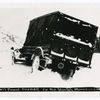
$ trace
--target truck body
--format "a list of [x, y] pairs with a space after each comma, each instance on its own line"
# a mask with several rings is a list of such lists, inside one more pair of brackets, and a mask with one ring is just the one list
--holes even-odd
[[34, 54], [37, 47], [41, 47], [43, 51], [43, 53], [48, 55], [48, 56], [52, 61], [51, 68], [55, 70], [59, 70], [60, 73], [66, 72], [66, 70], [70, 69], [74, 69], [78, 66], [86, 67], [90, 67], [93, 53], [94, 52], [96, 35], [98, 27], [89, 23], [86, 22], [70, 16], [57, 11], [58, 12], [55, 12], [38, 17], [30, 21], [29, 30], [28, 28], [27, 36], [25, 42], [23, 46], [20, 50], [21, 54], [21, 57], [23, 57], [28, 61], [32, 61], [32, 55]]

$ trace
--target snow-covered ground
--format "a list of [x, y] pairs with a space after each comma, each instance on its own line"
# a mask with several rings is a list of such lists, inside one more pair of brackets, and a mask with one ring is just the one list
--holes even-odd
[[43, 87], [75, 87], [84, 87], [82, 86], [91, 87], [99, 87], [100, 85], [100, 81], [99, 77], [100, 73], [100, 63], [99, 58], [100, 60], [100, 54], [94, 53], [91, 66], [92, 66], [92, 69], [87, 68], [83, 68], [78, 71], [77, 70], [73, 77], [74, 78], [72, 78], [68, 80], [63, 80], [59, 74], [55, 72], [53, 72], [49, 69], [46, 69], [42, 71], [37, 71], [33, 73], [31, 73], [31, 66], [28, 66], [22, 63], [20, 63], [13, 65], [11, 63], [11, 55], [10, 50], [4, 51], [0, 51], [0, 87]]

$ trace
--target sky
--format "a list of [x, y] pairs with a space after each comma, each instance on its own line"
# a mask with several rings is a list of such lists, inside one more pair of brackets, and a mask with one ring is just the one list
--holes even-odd
[[[96, 4], [97, 3], [30, 3], [32, 4], [24, 3], [26, 4], [22, 3], [18, 3], [16, 4], [4, 4], [1, 6], [0, 7], [0, 27], [1, 27], [8, 32], [10, 33], [8, 34], [13, 34], [18, 36], [24, 39], [26, 38], [26, 36], [30, 20], [31, 20], [42, 15], [56, 11], [60, 11], [66, 14], [77, 18], [90, 23], [95, 25], [99, 27], [100, 25], [100, 3]], [[98, 29], [98, 35], [100, 34]]]

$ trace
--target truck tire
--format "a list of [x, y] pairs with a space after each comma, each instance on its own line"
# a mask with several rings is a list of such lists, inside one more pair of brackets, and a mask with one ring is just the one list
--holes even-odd
[[32, 64], [31, 73], [36, 72], [38, 71], [40, 63], [40, 59], [39, 56], [34, 56], [33, 61], [32, 59]]
[[41, 58], [45, 57], [44, 56], [43, 51], [41, 47], [37, 47], [34, 52], [34, 53], [31, 58], [32, 60], [32, 72], [38, 70], [42, 71], [44, 68], [43, 67], [45, 66], [40, 65], [44, 63], [43, 62]]

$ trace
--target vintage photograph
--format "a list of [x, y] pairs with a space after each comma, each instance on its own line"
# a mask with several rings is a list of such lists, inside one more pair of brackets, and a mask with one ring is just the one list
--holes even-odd
[[99, 62], [100, 56], [100, 33], [99, 29], [100, 23], [100, 4], [75, 4], [73, 3], [69, 4], [65, 3], [57, 4], [52, 3], [50, 4], [42, 3], [34, 4], [11, 4], [0, 6], [0, 91], [6, 92], [8, 91], [12, 92], [19, 91], [17, 92], [24, 91], [80, 91], [100, 91], [100, 81], [99, 77], [100, 73], [100, 60]]

